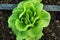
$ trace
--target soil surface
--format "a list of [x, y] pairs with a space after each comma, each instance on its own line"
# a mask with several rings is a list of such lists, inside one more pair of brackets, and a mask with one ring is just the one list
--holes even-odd
[[[43, 29], [44, 36], [41, 36], [43, 37], [39, 40], [60, 40], [60, 12], [56, 12], [58, 11], [54, 12], [50, 12], [51, 16], [51, 21], [48, 27]], [[0, 10], [0, 40], [17, 40], [15, 39], [16, 37], [14, 33], [13, 33], [11, 29], [8, 28], [8, 24], [7, 21], [9, 17], [12, 13], [13, 12], [9, 10], [5, 11], [7, 10]], [[43, 0], [43, 3], [49, 5], [47, 4], [56, 5], [60, 5], [60, 0]], [[20, 2], [19, 0], [18, 1], [16, 0], [12, 0], [8, 1], [10, 0], [7, 0], [3, 1], [5, 0], [0, 0], [0, 3], [3, 4], [5, 3], [8, 4], [10, 3], [11, 4], [15, 3], [16, 4]]]

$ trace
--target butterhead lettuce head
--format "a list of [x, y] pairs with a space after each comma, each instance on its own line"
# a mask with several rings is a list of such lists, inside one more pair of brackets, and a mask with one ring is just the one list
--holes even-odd
[[12, 14], [9, 18], [8, 20], [9, 28], [11, 28], [14, 33], [16, 36], [16, 40], [25, 40], [23, 39], [28, 40], [38, 40], [42, 37], [43, 33], [42, 34], [43, 27], [47, 27], [49, 25], [50, 19], [50, 14], [46, 11], [43, 9], [43, 4], [39, 2], [27, 1], [23, 1], [19, 3], [17, 7], [13, 9]]

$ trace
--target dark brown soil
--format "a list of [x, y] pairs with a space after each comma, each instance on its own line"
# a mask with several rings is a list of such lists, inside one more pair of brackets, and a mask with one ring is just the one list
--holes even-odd
[[60, 0], [43, 0], [43, 3], [49, 5], [47, 4], [56, 5], [60, 5]]
[[[44, 35], [45, 36], [41, 36], [43, 37], [39, 40], [60, 40], [60, 12], [50, 12], [51, 16], [51, 21], [48, 27], [46, 29], [45, 27], [43, 31]], [[10, 11], [0, 10], [0, 40], [17, 40], [15, 39], [16, 37], [12, 31], [12, 30], [8, 28], [8, 23], [7, 22], [8, 18], [12, 13], [11, 12], [13, 11]], [[44, 5], [45, 4], [49, 4], [54, 5], [52, 4], [59, 5], [60, 5], [60, 0], [43, 0]], [[0, 0], [0, 3], [12, 3], [10, 4], [14, 3], [15, 3], [15, 4], [19, 2], [19, 0], [18, 1], [14, 0], [6, 1], [8, 0], [2, 1], [4, 0]]]

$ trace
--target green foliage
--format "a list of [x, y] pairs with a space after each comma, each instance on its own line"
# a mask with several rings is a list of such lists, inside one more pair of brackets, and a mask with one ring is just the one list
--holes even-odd
[[26, 1], [31, 1], [42, 2], [42, 0], [23, 0]]
[[50, 14], [43, 9], [43, 4], [39, 2], [29, 1], [23, 1], [19, 3], [17, 7], [13, 9], [12, 14], [9, 18], [8, 21], [9, 28], [11, 28], [14, 33], [15, 33], [16, 37], [17, 40], [24, 40], [22, 39], [29, 40], [38, 40], [42, 37], [43, 33], [42, 34], [43, 27], [47, 27], [49, 25], [50, 19]]

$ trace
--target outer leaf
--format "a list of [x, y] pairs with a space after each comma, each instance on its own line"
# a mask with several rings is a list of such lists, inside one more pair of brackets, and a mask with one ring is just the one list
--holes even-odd
[[41, 0], [25, 0], [28, 1], [33, 1], [38, 2], [36, 1], [41, 2], [43, 1]]
[[26, 30], [25, 26], [27, 25], [25, 25], [18, 20], [20, 19], [16, 19], [15, 25], [18, 30], [21, 31], [26, 31]]
[[14, 26], [16, 19], [20, 18], [19, 17], [19, 14], [24, 10], [22, 10], [15, 8], [13, 12], [12, 11], [13, 14], [9, 17], [8, 21], [9, 25], [9, 27], [14, 27], [15, 25]]
[[18, 32], [16, 40], [22, 40], [27, 38], [28, 36], [27, 31], [23, 31], [19, 33]]
[[41, 14], [40, 18], [41, 20], [41, 24], [43, 27], [47, 27], [49, 25], [50, 21], [51, 18], [49, 13], [44, 10], [42, 10], [40, 16]]
[[34, 11], [38, 14], [35, 15], [40, 16], [41, 13], [42, 15], [41, 11], [43, 10], [43, 4], [37, 2], [35, 5], [36, 11]]
[[27, 38], [25, 39], [27, 40], [39, 40], [35, 37], [29, 37]]
[[32, 28], [29, 30], [28, 31], [30, 37], [35, 37], [39, 39], [39, 37], [40, 39], [43, 34], [42, 31], [43, 30], [42, 25], [41, 26], [39, 21], [38, 25], [33, 28]]

